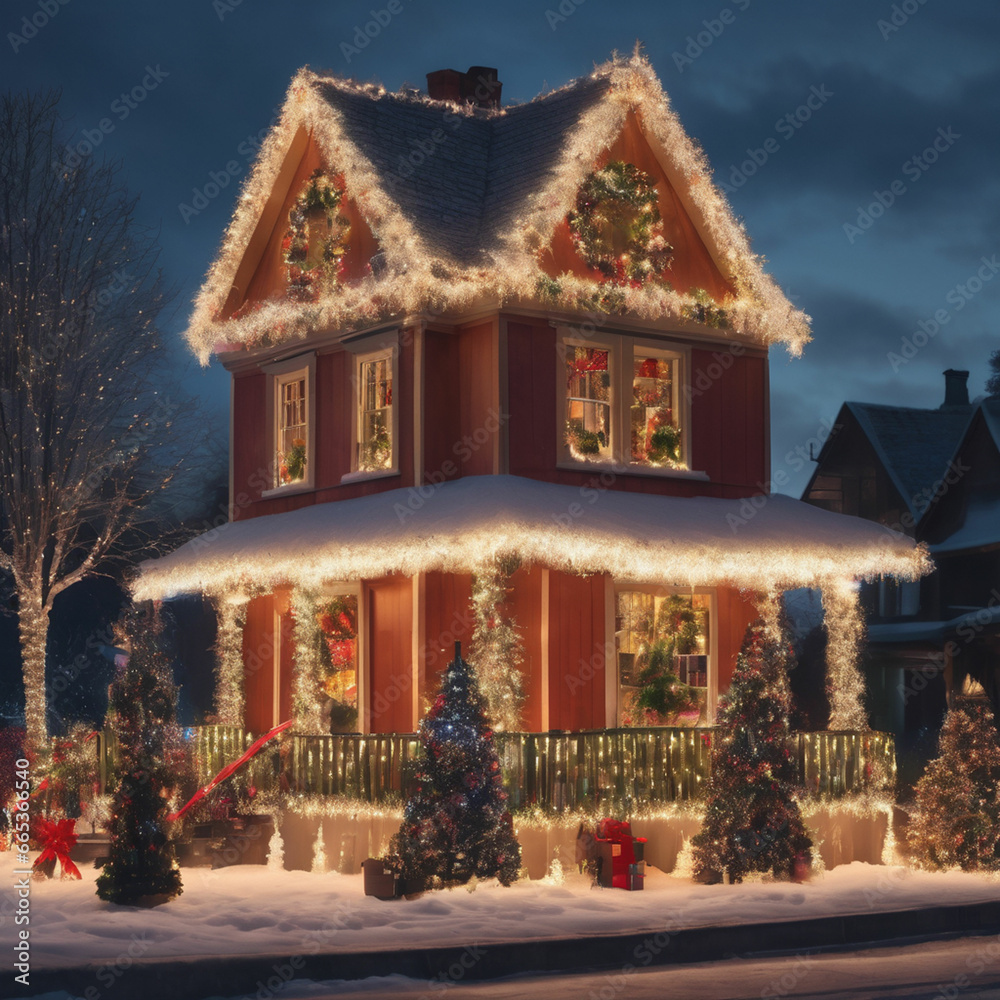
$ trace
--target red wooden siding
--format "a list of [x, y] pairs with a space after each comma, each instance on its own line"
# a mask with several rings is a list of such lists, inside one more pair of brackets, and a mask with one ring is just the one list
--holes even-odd
[[424, 334], [424, 393], [423, 414], [424, 482], [436, 483], [461, 476], [461, 463], [457, 452], [461, 449], [460, 414], [459, 338], [452, 334], [428, 330]]
[[369, 686], [367, 712], [370, 732], [413, 732], [417, 722], [412, 716], [412, 620], [412, 580], [402, 576], [394, 576], [366, 583], [369, 629], [368, 636]]
[[716, 606], [718, 617], [717, 629], [718, 645], [716, 660], [718, 672], [718, 691], [721, 695], [727, 690], [731, 682], [732, 674], [747, 626], [758, 617], [758, 611], [752, 595], [734, 588], [719, 586], [717, 590]]
[[543, 569], [535, 566], [529, 569], [521, 568], [512, 578], [512, 592], [505, 607], [506, 612], [513, 617], [521, 640], [522, 662], [520, 668], [522, 675], [522, 686], [525, 696], [522, 713], [522, 730], [532, 732], [540, 731], [542, 727], [542, 581]]
[[254, 374], [235, 376], [232, 382], [232, 404], [235, 417], [231, 445], [231, 457], [233, 476], [233, 487], [231, 501], [234, 519], [248, 516], [253, 502], [259, 500], [262, 491], [270, 487], [271, 462], [267, 453], [267, 426], [265, 421], [266, 399], [266, 376], [259, 372]]
[[246, 728], [258, 733], [265, 732], [273, 726], [273, 671], [275, 640], [274, 631], [274, 603], [271, 594], [252, 598], [246, 606], [246, 621], [243, 636], [243, 650], [245, 697], [245, 712], [244, 723]]
[[[498, 439], [495, 429], [495, 362], [493, 347], [493, 325], [489, 322], [465, 328], [459, 336], [459, 360], [460, 376], [458, 382], [460, 425], [456, 440], [450, 447], [457, 445], [457, 456], [462, 475], [481, 475], [494, 473], [494, 456]], [[428, 380], [428, 392], [436, 391], [432, 383]]]
[[464, 658], [468, 656], [474, 624], [471, 608], [471, 574], [462, 574], [433, 572], [425, 574], [423, 597], [424, 602], [423, 629], [420, 669], [420, 704], [432, 699], [439, 688], [442, 672], [453, 657], [455, 641], [461, 641]]
[[583, 577], [550, 571], [549, 637], [549, 729], [582, 730], [605, 727], [605, 708], [605, 577], [598, 575]]

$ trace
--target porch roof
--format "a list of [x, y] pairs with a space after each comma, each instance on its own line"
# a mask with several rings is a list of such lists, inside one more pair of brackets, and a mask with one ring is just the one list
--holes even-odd
[[867, 520], [833, 513], [779, 494], [740, 499], [682, 498], [555, 484], [506, 475], [469, 477], [435, 486], [401, 489], [233, 522], [196, 537], [165, 557], [144, 562], [133, 589], [137, 599], [164, 599], [187, 593], [252, 593], [287, 584], [314, 588], [326, 583], [439, 570], [471, 572], [495, 556], [515, 552], [525, 561], [573, 573], [606, 573], [630, 582], [692, 586], [728, 584], [753, 590], [784, 589], [887, 574], [914, 580], [931, 568], [926, 550], [905, 536]]

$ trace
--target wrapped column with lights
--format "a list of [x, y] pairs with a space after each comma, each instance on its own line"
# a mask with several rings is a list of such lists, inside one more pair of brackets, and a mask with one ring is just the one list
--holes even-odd
[[835, 731], [867, 731], [869, 727], [867, 714], [864, 707], [865, 681], [858, 664], [865, 635], [864, 622], [856, 586], [848, 581], [831, 581], [823, 587], [822, 596], [827, 634], [827, 688], [830, 706], [829, 729]]
[[324, 727], [319, 699], [321, 663], [318, 645], [315, 640], [315, 621], [317, 609], [317, 599], [313, 593], [300, 588], [293, 588], [291, 596], [290, 607], [293, 619], [294, 652], [293, 675], [293, 713], [295, 720], [295, 732], [303, 734], [322, 734], [328, 732], [328, 727]]
[[216, 680], [215, 701], [216, 713], [221, 725], [242, 727], [244, 722], [245, 689], [244, 684], [243, 635], [246, 619], [246, 599], [227, 597], [216, 601], [217, 623], [217, 637], [215, 645], [216, 666], [215, 670]]

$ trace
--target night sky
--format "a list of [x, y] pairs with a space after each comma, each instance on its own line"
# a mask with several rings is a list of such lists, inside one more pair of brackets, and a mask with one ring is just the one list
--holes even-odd
[[[179, 340], [192, 298], [221, 238], [239, 189], [236, 180], [197, 214], [184, 218], [180, 209], [231, 159], [240, 162], [242, 179], [295, 71], [303, 64], [395, 88], [424, 85], [427, 71], [484, 64], [499, 67], [505, 103], [524, 101], [588, 72], [616, 49], [627, 54], [640, 41], [687, 129], [702, 146], [768, 268], [795, 304], [812, 316], [815, 341], [797, 361], [773, 349], [771, 375], [773, 475], [780, 490], [798, 496], [813, 466], [802, 457], [824, 436], [844, 398], [932, 407], [942, 402], [944, 368], [968, 368], [972, 395], [982, 394], [989, 354], [1000, 341], [1000, 182], [997, 127], [1000, 116], [1000, 12], [994, 0], [947, 3], [943, 0], [801, 2], [748, 0], [672, 3], [588, 0], [514, 0], [501, 5], [393, 0], [396, 14], [361, 48], [355, 34], [386, 2], [264, 4], [263, 0], [177, 0], [162, 4], [75, 0], [10, 0], [2, 6], [2, 89], [62, 87], [75, 148], [109, 119], [95, 154], [121, 158], [131, 188], [142, 195], [140, 219], [159, 230], [165, 275], [180, 291], [164, 321], [180, 365], [193, 363]], [[223, 441], [228, 433], [228, 382], [220, 365], [190, 375]], [[122, 98], [135, 88], [144, 91], [141, 103]]]

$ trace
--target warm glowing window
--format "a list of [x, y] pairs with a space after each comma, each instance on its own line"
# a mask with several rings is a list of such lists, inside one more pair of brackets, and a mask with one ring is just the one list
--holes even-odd
[[635, 589], [618, 591], [616, 609], [616, 639], [619, 687], [619, 719], [622, 726], [694, 725], [707, 723], [709, 678], [711, 658], [710, 639], [711, 595]]
[[630, 420], [631, 463], [654, 467], [678, 468], [683, 466], [682, 443], [677, 411], [678, 358], [634, 347], [632, 363], [632, 384]]
[[328, 723], [330, 732], [353, 732], [358, 730], [358, 597], [352, 594], [339, 594], [322, 597], [316, 610], [316, 635], [321, 689], [318, 693], [324, 723]]
[[612, 410], [612, 367], [610, 350], [593, 347], [568, 345], [566, 349], [566, 417], [565, 441], [569, 454], [573, 459], [583, 461], [610, 461], [613, 457]]
[[358, 373], [359, 401], [357, 450], [357, 471], [362, 472], [374, 472], [394, 468], [393, 379], [392, 354], [360, 360]]
[[275, 445], [276, 488], [303, 482], [307, 479], [308, 449], [308, 379], [306, 370], [302, 370], [288, 375], [277, 377], [275, 382], [276, 426]]

